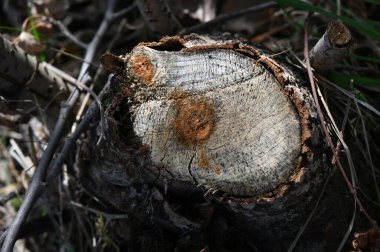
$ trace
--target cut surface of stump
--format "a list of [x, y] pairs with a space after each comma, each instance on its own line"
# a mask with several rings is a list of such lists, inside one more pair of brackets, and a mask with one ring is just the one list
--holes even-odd
[[[171, 49], [164, 43], [144, 43], [137, 46], [132, 52], [122, 59], [125, 63], [124, 75], [128, 76], [130, 93], [128, 97], [129, 128], [133, 130], [134, 137], [141, 145], [148, 147], [151, 163], [162, 181], [173, 180], [194, 183], [237, 196], [255, 196], [273, 191], [287, 181], [299, 167], [302, 148], [302, 127], [299, 113], [279, 77], [274, 74], [275, 68], [261, 63], [256, 53], [248, 53], [232, 43], [220, 43], [211, 39], [181, 41], [181, 46], [168, 39]], [[139, 169], [152, 169], [145, 166]]]
[[[129, 54], [118, 56], [106, 54], [101, 59], [103, 65], [115, 73], [104, 100], [106, 141], [97, 146], [96, 142], [100, 134], [101, 124], [94, 124], [87, 143], [83, 145], [80, 155], [84, 161], [77, 166], [83, 171], [82, 180], [88, 191], [105, 203], [130, 216], [127, 229], [134, 227], [138, 230], [147, 223], [154, 231], [147, 234], [150, 238], [158, 233], [157, 241], [167, 244], [171, 237], [181, 237], [173, 246], [181, 246], [185, 236], [190, 248], [196, 243], [209, 246], [210, 250], [221, 251], [231, 248], [244, 251], [252, 250], [251, 243], [262, 251], [286, 251], [315, 206], [327, 176], [330, 157], [323, 139], [314, 101], [299, 72], [282, 62], [280, 58], [273, 58], [256, 48], [236, 40], [216, 40], [204, 35], [191, 34], [164, 38], [157, 42], [138, 44]], [[329, 244], [331, 236], [326, 234], [328, 219], [342, 216], [341, 208], [331, 216], [331, 202], [342, 204], [347, 201], [345, 197], [329, 197], [322, 203], [300, 242], [300, 252], [314, 247], [315, 237], [328, 237], [320, 243], [329, 251], [335, 249], [335, 241]], [[166, 239], [168, 232], [176, 234]], [[242, 244], [242, 249], [236, 248], [236, 244]], [[332, 228], [331, 235], [339, 230]], [[128, 241], [136, 241], [132, 236]]]

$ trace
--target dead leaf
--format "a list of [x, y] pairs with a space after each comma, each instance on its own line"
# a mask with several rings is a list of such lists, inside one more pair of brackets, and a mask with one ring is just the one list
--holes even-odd
[[359, 251], [363, 250], [368, 251], [378, 251], [380, 248], [380, 233], [375, 228], [371, 228], [366, 232], [361, 233], [357, 233], [353, 236], [356, 238], [352, 241], [353, 248], [354, 246], [355, 251]]
[[42, 52], [46, 49], [46, 46], [37, 41], [31, 33], [24, 31], [13, 41], [15, 43], [14, 44], [20, 47], [27, 53], [32, 55], [36, 55]]

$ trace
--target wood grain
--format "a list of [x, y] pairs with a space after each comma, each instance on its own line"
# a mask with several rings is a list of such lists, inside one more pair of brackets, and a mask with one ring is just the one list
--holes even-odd
[[[23, 89], [27, 88], [39, 96], [49, 101], [58, 93], [62, 92], [61, 97], [69, 91], [69, 84], [61, 76], [54, 72], [52, 70], [46, 62], [38, 62], [36, 57], [25, 53], [20, 47], [14, 45], [3, 37], [0, 35], [0, 92], [5, 96], [9, 95], [11, 96], [18, 95]], [[60, 99], [54, 99], [54, 101], [59, 103]]]
[[[135, 226], [137, 231], [146, 220], [160, 233], [173, 237], [172, 230], [178, 230], [178, 237], [188, 234], [197, 234], [186, 238], [191, 246], [206, 237], [201, 243], [216, 251], [232, 250], [252, 251], [251, 243], [261, 251], [286, 251], [313, 209], [329, 170], [331, 156], [323, 139], [314, 101], [301, 74], [280, 59], [285, 56], [272, 57], [253, 46], [234, 40], [192, 34], [183, 36], [165, 37], [158, 42], [141, 43], [128, 54], [118, 56], [104, 55], [103, 64], [115, 73], [107, 97], [104, 101], [106, 122], [106, 140], [100, 146], [96, 145], [101, 126], [91, 132], [88, 143], [84, 144], [79, 156], [86, 161], [79, 165], [83, 173], [82, 178], [88, 190], [104, 202], [129, 215], [133, 223], [128, 222], [128, 228]], [[333, 186], [323, 199], [310, 227], [298, 244], [299, 251], [333, 251], [341, 241], [331, 239], [335, 233], [345, 233], [346, 224], [331, 227], [331, 219], [342, 221], [352, 216], [343, 214], [342, 209], [353, 209], [347, 206], [347, 197], [335, 196], [343, 179], [336, 175]], [[316, 238], [323, 237], [321, 241], [315, 242]], [[169, 241], [164, 237], [163, 245]]]
[[[161, 179], [196, 183], [237, 196], [254, 196], [272, 191], [286, 181], [297, 167], [301, 150], [301, 131], [300, 120], [297, 112], [282, 86], [268, 70], [254, 59], [235, 50], [223, 49], [214, 49], [207, 46], [198, 50], [166, 51], [157, 50], [144, 45], [135, 48], [127, 58], [127, 71], [134, 81], [133, 87], [135, 91], [130, 100], [130, 110], [134, 133], [144, 145], [149, 146], [151, 160], [156, 168], [167, 172], [160, 172]], [[188, 42], [188, 48], [199, 46], [197, 42]]]

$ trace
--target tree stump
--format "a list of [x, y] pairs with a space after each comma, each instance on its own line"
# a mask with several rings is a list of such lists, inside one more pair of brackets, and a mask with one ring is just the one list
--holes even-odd
[[[151, 232], [140, 230], [137, 240], [142, 236], [150, 240], [145, 244], [158, 244], [166, 248], [190, 251], [199, 249], [206, 245], [217, 251], [224, 251], [234, 247], [244, 251], [256, 247], [268, 251], [281, 251], [287, 248], [311, 211], [328, 169], [324, 157], [325, 147], [318, 122], [314, 102], [302, 79], [287, 66], [253, 47], [235, 40], [216, 40], [209, 37], [192, 34], [187, 36], [166, 37], [159, 42], [138, 44], [129, 54], [120, 56], [106, 55], [102, 56], [102, 64], [115, 73], [111, 88], [105, 101], [106, 111], [106, 139], [99, 147], [95, 144], [100, 131], [99, 124], [87, 144], [82, 146], [81, 153], [88, 159], [82, 159], [83, 181], [87, 188], [110, 205], [133, 216], [128, 222], [128, 229], [136, 228], [144, 223], [150, 227]], [[145, 249], [130, 239], [129, 248]], [[303, 244], [312, 249], [309, 242]]]

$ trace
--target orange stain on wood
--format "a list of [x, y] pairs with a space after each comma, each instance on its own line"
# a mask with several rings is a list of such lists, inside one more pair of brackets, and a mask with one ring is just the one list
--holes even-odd
[[198, 161], [198, 165], [200, 168], [204, 168], [204, 169], [209, 167], [210, 165], [210, 160], [208, 159], [204, 148], [202, 148], [200, 153], [200, 157]]
[[172, 126], [175, 134], [179, 140], [180, 143], [186, 146], [196, 146], [200, 147], [200, 150], [198, 162], [198, 166], [203, 169], [210, 168], [211, 163], [207, 156], [205, 148], [205, 144], [213, 132], [215, 127], [215, 112], [212, 104], [208, 102], [207, 103], [203, 97], [192, 97], [185, 92], [177, 91], [171, 94], [169, 98], [174, 99], [177, 112], [172, 122]]
[[196, 98], [190, 97], [184, 93], [176, 93], [171, 96], [175, 99], [177, 113], [172, 123], [173, 128], [175, 133], [179, 139], [181, 143], [187, 146], [192, 145], [200, 146], [206, 142], [214, 130], [215, 124], [215, 113], [212, 105], [204, 100], [203, 98]]
[[216, 175], [220, 175], [221, 173], [221, 166], [218, 164], [214, 166], [214, 171]]
[[143, 82], [143, 84], [147, 85], [151, 85], [152, 84], [152, 80], [155, 72], [154, 67], [149, 57], [148, 57], [144, 55], [140, 55], [132, 58], [130, 63], [132, 70], [133, 74]]

